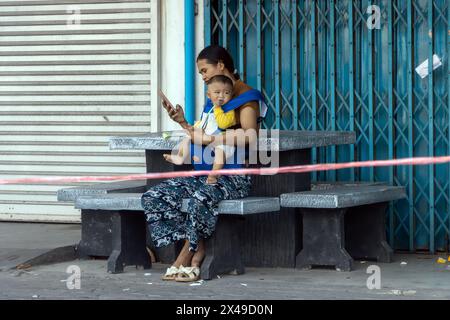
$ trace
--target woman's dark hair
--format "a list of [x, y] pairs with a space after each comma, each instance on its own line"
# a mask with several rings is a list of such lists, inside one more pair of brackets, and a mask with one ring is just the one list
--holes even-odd
[[231, 79], [227, 76], [223, 75], [217, 75], [213, 77], [208, 81], [207, 80], [206, 85], [209, 85], [213, 83], [219, 83], [226, 84], [232, 87], [233, 89], [233, 83]]
[[232, 73], [236, 80], [240, 79], [239, 73], [235, 69], [233, 59], [229, 53], [226, 49], [220, 46], [216, 45], [211, 45], [204, 48], [199, 54], [197, 58], [197, 62], [204, 59], [207, 60], [208, 64], [212, 64], [216, 65], [221, 61], [227, 69]]

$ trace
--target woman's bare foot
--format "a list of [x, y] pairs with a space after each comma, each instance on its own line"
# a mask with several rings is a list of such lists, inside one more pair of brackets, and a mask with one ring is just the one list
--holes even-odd
[[182, 265], [185, 267], [189, 267], [191, 264], [191, 263], [194, 253], [189, 250], [189, 241], [186, 240], [184, 245], [178, 256], [176, 260], [172, 265], [178, 268]]
[[212, 185], [217, 184], [217, 176], [209, 175], [208, 176], [206, 182], [207, 184], [211, 184]]
[[194, 267], [200, 267], [205, 256], [205, 251], [204, 240], [199, 240], [198, 249], [194, 254], [192, 258], [191, 266]]
[[155, 263], [156, 261], [156, 257], [153, 251], [148, 247], [146, 247], [148, 253], [150, 257], [152, 263]]
[[163, 154], [163, 156], [165, 159], [167, 161], [176, 165], [182, 165], [184, 162], [184, 158], [182, 156], [176, 155], [167, 154]]

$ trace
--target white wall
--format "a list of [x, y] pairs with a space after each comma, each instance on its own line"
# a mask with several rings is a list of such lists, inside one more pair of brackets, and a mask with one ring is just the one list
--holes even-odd
[[[166, 94], [173, 104], [179, 104], [185, 107], [185, 91], [184, 34], [184, 0], [165, 0], [161, 2], [161, 68], [161, 88]], [[197, 0], [198, 6], [198, 14], [196, 17], [196, 52], [197, 54], [204, 48], [204, 34], [203, 30], [204, 26], [203, 4], [203, 0]], [[196, 72], [196, 119], [201, 113], [202, 107], [204, 103], [204, 85], [199, 74]], [[170, 119], [165, 112], [162, 112], [161, 119], [161, 130], [170, 130], [179, 129], [179, 126]]]
[[[86, 0], [68, 1], [44, 1], [47, 5], [38, 5], [38, 1], [0, 1], [0, 20], [9, 25], [0, 29], [1, 73], [0, 100], [1, 106], [0, 123], [0, 179], [70, 176], [101, 176], [141, 174], [146, 172], [144, 151], [135, 150], [110, 151], [108, 139], [112, 136], [133, 136], [147, 133], [153, 126], [151, 104], [152, 95], [155, 91], [149, 84], [154, 84], [153, 55], [159, 48], [153, 48], [155, 38], [153, 32], [154, 17], [160, 17], [160, 12], [154, 12], [158, 0], [134, 2], [124, 0], [115, 2]], [[56, 195], [56, 190], [84, 184], [80, 183], [57, 184], [41, 182], [0, 186], [0, 221], [80, 222], [80, 211], [70, 202], [58, 202]], [[39, 24], [31, 27], [23, 26], [19, 21], [34, 22]], [[88, 21], [103, 20], [102, 26]], [[98, 35], [98, 29], [109, 30], [104, 34]], [[127, 13], [120, 9], [132, 9], [137, 12]], [[73, 30], [81, 30], [83, 34], [71, 34]], [[83, 14], [88, 10], [95, 10], [95, 14]], [[127, 54], [117, 54], [118, 50], [127, 50]], [[126, 18], [127, 23], [115, 23]], [[73, 55], [64, 54], [70, 49]], [[93, 50], [102, 54], [92, 54]]]
[[[198, 6], [198, 14], [195, 21], [196, 23], [196, 57], [204, 47], [204, 0], [197, 0]], [[196, 76], [196, 120], [200, 117], [205, 101], [204, 83], [199, 73], [197, 71]]]

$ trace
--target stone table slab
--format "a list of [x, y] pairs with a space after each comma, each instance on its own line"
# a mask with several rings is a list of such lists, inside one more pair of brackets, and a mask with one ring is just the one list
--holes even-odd
[[[258, 142], [260, 150], [282, 151], [301, 149], [307, 149], [315, 147], [322, 147], [336, 145], [354, 144], [356, 140], [356, 136], [355, 132], [327, 131], [268, 130], [260, 130], [260, 134]], [[186, 137], [183, 131], [168, 131], [169, 137], [163, 137], [163, 132], [151, 133], [141, 135], [121, 137], [119, 136], [110, 138], [110, 149], [115, 150], [173, 150], [181, 140]]]

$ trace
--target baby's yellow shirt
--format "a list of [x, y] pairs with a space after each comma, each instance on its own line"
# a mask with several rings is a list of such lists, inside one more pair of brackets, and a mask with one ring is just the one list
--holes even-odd
[[223, 110], [220, 106], [214, 106], [214, 115], [219, 128], [223, 130], [233, 126], [236, 125], [236, 115], [234, 110], [225, 113]]

